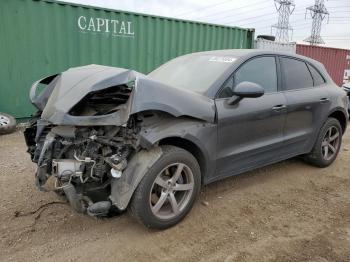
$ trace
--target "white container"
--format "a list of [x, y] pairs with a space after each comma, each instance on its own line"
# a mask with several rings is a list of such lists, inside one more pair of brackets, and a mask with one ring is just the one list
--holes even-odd
[[259, 38], [255, 40], [254, 47], [256, 49], [266, 50], [273, 51], [281, 51], [285, 52], [296, 53], [296, 43], [294, 42], [287, 43], [283, 43], [272, 41], [267, 40], [265, 39]]

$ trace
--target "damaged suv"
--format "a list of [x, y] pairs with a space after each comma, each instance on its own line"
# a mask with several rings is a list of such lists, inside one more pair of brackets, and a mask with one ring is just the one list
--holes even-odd
[[163, 229], [178, 223], [191, 209], [202, 185], [302, 154], [307, 162], [324, 168], [334, 161], [338, 153], [347, 124], [348, 115], [347, 111], [348, 101], [345, 93], [335, 85], [321, 64], [306, 57], [284, 53], [249, 50], [221, 50], [189, 54], [171, 60], [147, 75], [126, 69], [95, 65], [72, 68], [64, 72], [44, 78], [34, 83], [30, 92], [30, 100], [39, 109], [24, 134], [31, 158], [38, 166], [34, 181], [40, 190], [47, 191], [52, 190], [66, 197], [76, 211], [94, 216], [106, 216], [113, 212], [128, 209], [138, 221], [149, 227]]

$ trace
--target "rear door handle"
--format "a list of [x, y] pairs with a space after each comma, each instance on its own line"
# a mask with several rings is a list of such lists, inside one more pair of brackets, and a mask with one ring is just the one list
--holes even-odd
[[273, 109], [271, 110], [278, 111], [276, 112], [286, 109], [286, 105], [277, 105], [271, 108]]
[[323, 103], [327, 103], [331, 100], [328, 98], [323, 98], [319, 100], [321, 101], [319, 102]]

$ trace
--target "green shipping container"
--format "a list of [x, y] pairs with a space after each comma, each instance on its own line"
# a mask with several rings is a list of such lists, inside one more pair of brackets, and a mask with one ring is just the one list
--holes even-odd
[[45, 76], [66, 70], [67, 68], [90, 64], [98, 64], [129, 68], [146, 74], [156, 67], [170, 59], [183, 54], [207, 50], [243, 48], [252, 48], [254, 36], [254, 30], [188, 21], [156, 16], [84, 6], [53, 1], [15, 0], [0, 0], [0, 111], [12, 114], [18, 118], [28, 117], [35, 111], [28, 98], [29, 89], [33, 82]]

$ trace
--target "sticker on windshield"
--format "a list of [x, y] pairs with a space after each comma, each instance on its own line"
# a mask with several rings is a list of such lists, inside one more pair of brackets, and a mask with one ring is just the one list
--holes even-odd
[[216, 62], [229, 63], [233, 63], [236, 59], [237, 58], [227, 57], [223, 57], [213, 56], [208, 60], [211, 62]]

